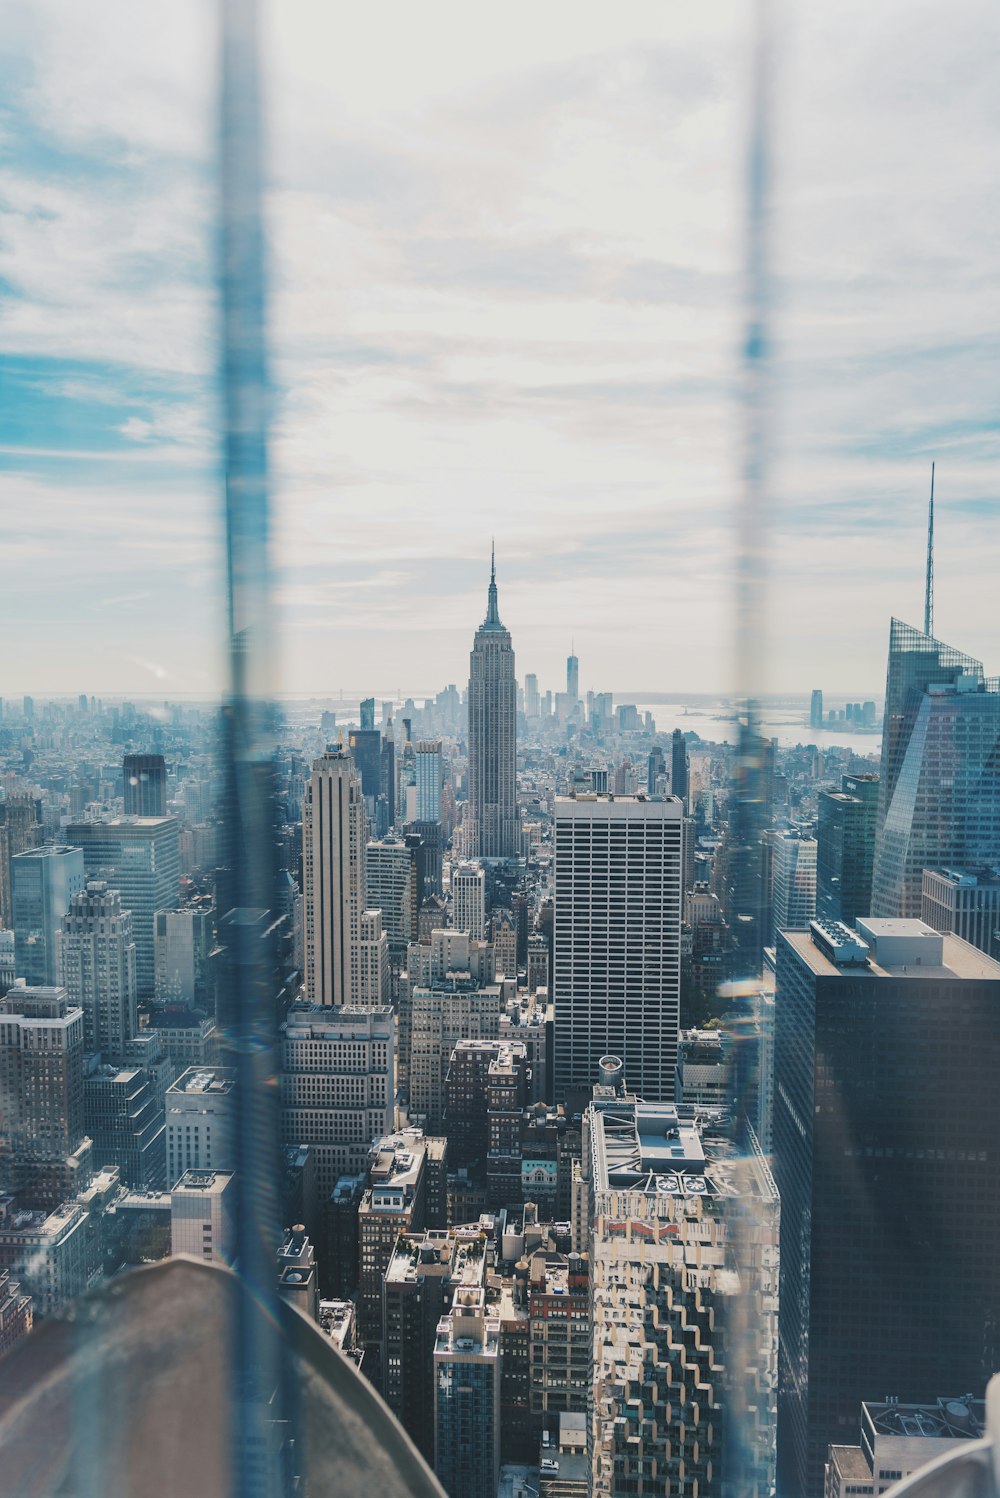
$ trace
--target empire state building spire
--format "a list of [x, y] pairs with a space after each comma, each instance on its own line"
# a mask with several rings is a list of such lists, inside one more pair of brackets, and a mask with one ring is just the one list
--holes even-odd
[[469, 707], [469, 795], [465, 821], [465, 845], [467, 856], [488, 859], [511, 859], [520, 855], [520, 830], [516, 794], [516, 686], [511, 639], [499, 616], [494, 550], [492, 554], [486, 618], [476, 633], [470, 658]]

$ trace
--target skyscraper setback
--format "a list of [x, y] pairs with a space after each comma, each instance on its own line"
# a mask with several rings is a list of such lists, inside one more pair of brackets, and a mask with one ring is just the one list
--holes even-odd
[[477, 631], [470, 659], [469, 704], [469, 789], [465, 829], [465, 849], [467, 856], [488, 859], [517, 858], [520, 850], [520, 831], [516, 792], [516, 687], [511, 636], [499, 618], [494, 560], [491, 570], [486, 619]]

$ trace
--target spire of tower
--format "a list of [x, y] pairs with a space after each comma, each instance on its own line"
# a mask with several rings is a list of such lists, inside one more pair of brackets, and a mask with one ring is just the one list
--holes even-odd
[[499, 617], [495, 567], [495, 547], [491, 540], [491, 575], [488, 593], [488, 609], [485, 624], [490, 625], [500, 626], [501, 622]]
[[933, 556], [934, 532], [934, 483], [935, 465], [932, 461], [931, 484], [928, 515], [928, 528], [925, 591], [924, 634], [931, 637], [934, 629], [934, 579]]

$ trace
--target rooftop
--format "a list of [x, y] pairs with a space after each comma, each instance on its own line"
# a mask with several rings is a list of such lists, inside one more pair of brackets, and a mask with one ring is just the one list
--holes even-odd
[[184, 1192], [196, 1192], [200, 1194], [220, 1195], [234, 1178], [233, 1173], [205, 1170], [188, 1170], [180, 1179], [172, 1189], [172, 1196]]
[[870, 954], [865, 962], [839, 966], [816, 941], [812, 931], [785, 931], [780, 935], [805, 965], [818, 977], [842, 977], [856, 980], [865, 977], [986, 979], [1000, 981], [1000, 964], [957, 936], [937, 933], [920, 921], [871, 919], [858, 922], [858, 936], [869, 945]]
[[168, 1089], [168, 1093], [226, 1095], [232, 1092], [235, 1086], [236, 1076], [232, 1069], [217, 1067], [192, 1067], [183, 1073]]

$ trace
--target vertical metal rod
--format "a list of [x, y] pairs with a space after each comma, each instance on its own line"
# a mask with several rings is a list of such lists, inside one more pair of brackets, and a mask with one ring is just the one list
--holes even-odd
[[217, 893], [220, 937], [225, 955], [223, 1014], [227, 1059], [236, 1071], [236, 1182], [238, 1270], [248, 1293], [241, 1294], [230, 1345], [232, 1463], [230, 1480], [233, 1498], [276, 1498], [288, 1489], [292, 1467], [286, 1389], [275, 1315], [280, 1173], [276, 1090], [278, 1021], [268, 940], [275, 890], [270, 784], [272, 715], [271, 618], [267, 429], [269, 396], [265, 333], [265, 261], [262, 216], [261, 113], [257, 0], [221, 0], [220, 224], [221, 361], [229, 645], [229, 690], [223, 714], [227, 836], [226, 874]]
[[928, 515], [928, 528], [925, 591], [924, 634], [929, 637], [933, 637], [934, 625], [934, 565], [933, 558], [934, 536], [934, 489], [935, 463], [932, 462], [931, 484]]

